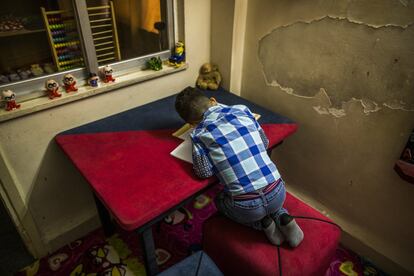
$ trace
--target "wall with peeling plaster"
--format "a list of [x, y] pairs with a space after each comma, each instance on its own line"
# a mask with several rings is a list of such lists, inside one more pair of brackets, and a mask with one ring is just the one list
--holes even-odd
[[400, 179], [393, 170], [393, 164], [398, 157], [414, 124], [414, 1], [407, 0], [355, 1], [348, 0], [324, 1], [283, 1], [263, 0], [249, 2], [248, 11], [241, 95], [268, 108], [288, 116], [299, 123], [299, 131], [276, 150], [273, 157], [287, 182], [290, 191], [321, 206], [341, 224], [346, 232], [372, 251], [377, 260], [388, 260], [381, 263], [384, 269], [395, 272], [395, 266], [414, 274], [414, 211], [414, 186]]

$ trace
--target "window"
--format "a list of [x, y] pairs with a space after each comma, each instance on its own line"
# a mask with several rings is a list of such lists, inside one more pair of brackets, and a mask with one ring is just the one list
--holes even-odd
[[71, 0], [47, 1], [35, 1], [13, 0], [2, 3], [2, 13], [0, 16], [0, 84], [12, 83], [72, 69], [83, 67], [83, 59], [77, 27], [74, 17]]
[[0, 90], [11, 89], [23, 99], [37, 97], [44, 94], [44, 82], [49, 79], [54, 79], [61, 84], [64, 74], [70, 73], [80, 80], [87, 79], [90, 73], [98, 73], [100, 67], [110, 63], [116, 73], [133, 68], [141, 68], [151, 56], [168, 57], [174, 44], [172, 0], [44, 0], [36, 1], [14, 0], [6, 0], [2, 5], [2, 11], [0, 17]]
[[92, 30], [92, 34], [98, 61], [100, 65], [116, 60], [125, 60], [134, 58], [169, 49], [168, 41], [167, 24], [168, 21], [166, 1], [142, 0], [87, 0], [88, 10]]

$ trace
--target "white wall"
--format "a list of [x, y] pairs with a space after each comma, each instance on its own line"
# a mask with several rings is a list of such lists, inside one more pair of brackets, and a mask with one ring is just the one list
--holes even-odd
[[[168, 96], [177, 92], [189, 85], [194, 85], [198, 72], [198, 68], [205, 62], [210, 61], [210, 0], [202, 0], [194, 1], [184, 0], [185, 18], [185, 30], [186, 54], [189, 68], [184, 71], [107, 93], [4, 122], [0, 124], [0, 178], [9, 200], [23, 222], [23, 226], [27, 232], [29, 246], [35, 254], [42, 255], [46, 252], [53, 250], [97, 227], [98, 221], [93, 199], [87, 184], [57, 146], [54, 141], [55, 135], [65, 130]], [[29, 216], [28, 225], [23, 218]], [[34, 221], [35, 228], [29, 224]]]

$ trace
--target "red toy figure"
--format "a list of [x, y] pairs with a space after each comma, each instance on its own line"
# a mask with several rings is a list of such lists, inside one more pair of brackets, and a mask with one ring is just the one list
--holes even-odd
[[115, 82], [115, 78], [112, 77], [113, 71], [113, 69], [108, 65], [106, 65], [103, 69], [104, 77], [105, 75], [104, 82], [106, 83], [111, 82]]
[[61, 95], [58, 91], [59, 87], [59, 85], [55, 80], [51, 79], [51, 80], [46, 81], [45, 87], [48, 93], [48, 97], [51, 99], [53, 99], [57, 97], [61, 97]]
[[9, 90], [4, 90], [2, 93], [2, 97], [6, 103], [5, 108], [6, 106], [6, 111], [11, 111], [11, 110], [20, 108], [20, 104], [16, 104], [15, 97], [16, 99], [15, 94], [13, 91]]
[[63, 79], [64, 86], [67, 93], [74, 91], [73, 92], [79, 91], [77, 90], [79, 89], [75, 86], [76, 84], [76, 80], [74, 76], [70, 74], [66, 74]]

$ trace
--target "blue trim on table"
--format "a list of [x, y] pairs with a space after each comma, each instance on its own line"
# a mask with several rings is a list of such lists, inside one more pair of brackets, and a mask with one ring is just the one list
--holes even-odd
[[[61, 133], [58, 135], [77, 134], [112, 132], [132, 131], [141, 130], [174, 129], [179, 128], [185, 123], [177, 114], [174, 106], [176, 94], [171, 96], [110, 116], [103, 119], [68, 130]], [[215, 97], [218, 102], [229, 105], [243, 104], [250, 108], [252, 112], [257, 113], [261, 115], [260, 124], [289, 124], [294, 122], [290, 119], [274, 112], [268, 110], [223, 89], [215, 91], [206, 91], [205, 94], [209, 97]], [[157, 110], [163, 111], [157, 114]]]

